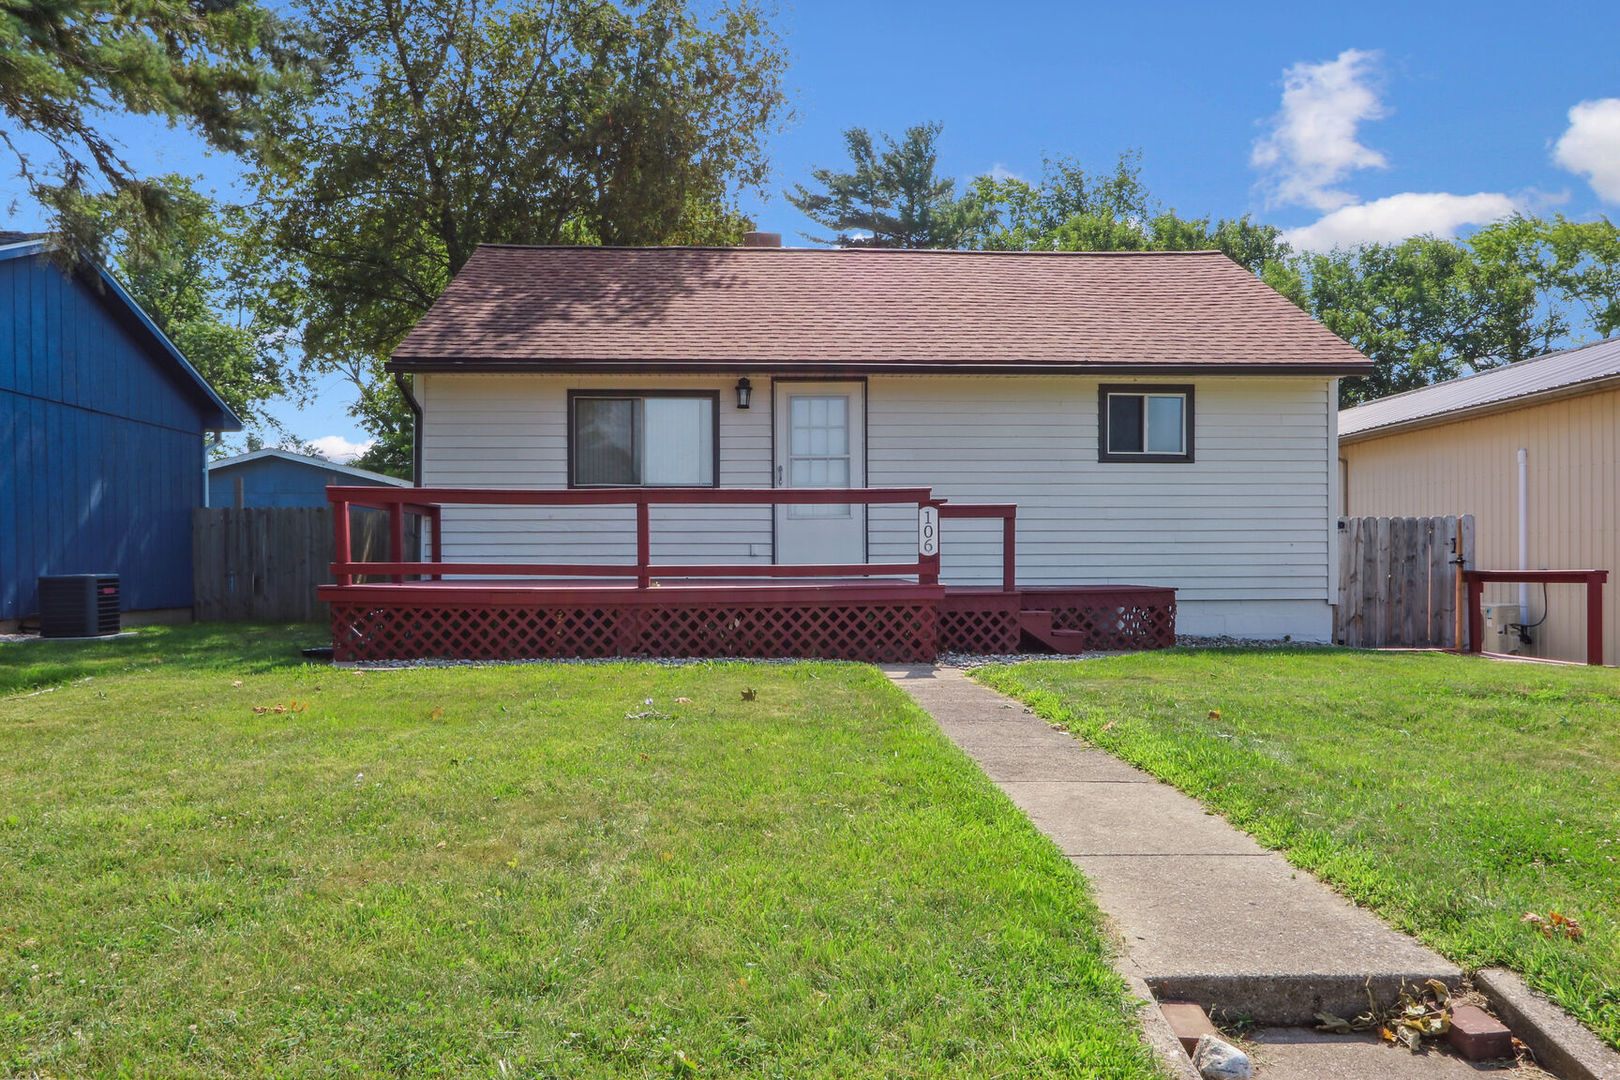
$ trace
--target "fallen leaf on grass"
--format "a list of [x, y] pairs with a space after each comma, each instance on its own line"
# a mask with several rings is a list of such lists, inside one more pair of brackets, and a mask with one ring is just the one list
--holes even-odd
[[679, 704], [691, 704], [693, 699], [686, 697], [676, 697], [675, 702]]
[[244, 685], [243, 680], [237, 679], [232, 681], [231, 686], [234, 688], [240, 688]]
[[278, 703], [271, 706], [253, 706], [252, 710], [255, 715], [297, 713], [307, 712], [308, 704], [295, 701], [284, 704]]
[[1549, 939], [1560, 937], [1570, 940], [1580, 940], [1584, 935], [1584, 929], [1577, 921], [1555, 910], [1549, 912], [1544, 916], [1536, 912], [1526, 912], [1521, 918], [1521, 923], [1531, 924]]
[[1105, 733], [1113, 729], [1116, 725], [1117, 721], [1110, 721], [1101, 728], [1099, 733]]

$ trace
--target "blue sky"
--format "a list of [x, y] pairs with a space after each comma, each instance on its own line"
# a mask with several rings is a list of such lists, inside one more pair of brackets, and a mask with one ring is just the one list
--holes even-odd
[[[1193, 4], [804, 0], [779, 11], [793, 60], [789, 75], [797, 117], [772, 143], [777, 179], [767, 196], [747, 195], [744, 209], [792, 245], [814, 230], [778, 193], [817, 166], [843, 166], [841, 132], [852, 125], [897, 134], [918, 121], [941, 122], [941, 169], [963, 179], [994, 168], [1036, 180], [1045, 155], [1066, 155], [1102, 172], [1127, 148], [1141, 151], [1144, 180], [1161, 201], [1187, 215], [1249, 214], [1284, 228], [1303, 246], [1463, 231], [1514, 209], [1584, 218], [1620, 212], [1620, 3]], [[228, 198], [238, 172], [230, 159], [204, 157], [187, 134], [129, 124], [127, 142], [137, 166], [198, 174]], [[336, 383], [309, 406], [282, 405], [278, 413], [295, 433], [337, 451], [362, 437], [344, 412], [349, 392]], [[10, 211], [8, 228], [37, 226], [37, 214], [23, 204]], [[0, 183], [0, 198], [11, 203], [18, 186], [9, 178]]]

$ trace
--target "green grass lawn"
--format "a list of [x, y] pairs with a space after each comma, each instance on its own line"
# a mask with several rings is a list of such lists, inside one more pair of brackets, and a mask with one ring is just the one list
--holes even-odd
[[[1221, 650], [1143, 654], [1083, 662], [1037, 663], [981, 670], [980, 680], [1029, 702], [1039, 714], [1192, 794], [1256, 837], [1467, 968], [1501, 965], [1514, 968], [1612, 1044], [1620, 1039], [1620, 671], [1501, 663], [1432, 654], [1383, 654], [1325, 650]], [[1520, 919], [1527, 911], [1573, 916], [1585, 929], [1580, 941], [1547, 939]]]
[[204, 626], [146, 631], [130, 642], [0, 644], [0, 1075], [203, 1076], [773, 1077], [1012, 1076], [1153, 1077], [1125, 995], [1107, 964], [1098, 915], [1075, 871], [913, 705], [872, 669], [855, 665], [533, 666], [354, 672], [301, 663], [295, 646], [320, 641], [320, 629]]

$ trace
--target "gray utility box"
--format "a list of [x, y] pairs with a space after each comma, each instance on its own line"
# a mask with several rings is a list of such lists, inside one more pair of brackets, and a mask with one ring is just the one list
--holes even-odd
[[117, 634], [121, 628], [119, 579], [117, 574], [75, 574], [71, 575], [43, 575], [38, 578], [41, 637], [54, 638], [96, 637]]

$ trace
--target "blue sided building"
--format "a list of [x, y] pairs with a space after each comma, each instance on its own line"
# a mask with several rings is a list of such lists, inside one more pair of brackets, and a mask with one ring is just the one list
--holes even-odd
[[325, 507], [329, 505], [326, 492], [327, 485], [354, 486], [412, 486], [409, 481], [277, 448], [267, 448], [240, 455], [211, 461], [209, 465], [209, 506], [229, 507], [237, 505], [238, 490], [242, 507]]
[[0, 232], [0, 626], [38, 614], [37, 577], [48, 574], [115, 573], [120, 576], [121, 606], [127, 612], [188, 610], [192, 603], [192, 509], [206, 504], [206, 449], [210, 434], [242, 430], [240, 420], [108, 272], [85, 261], [68, 270], [52, 256], [48, 239]]

